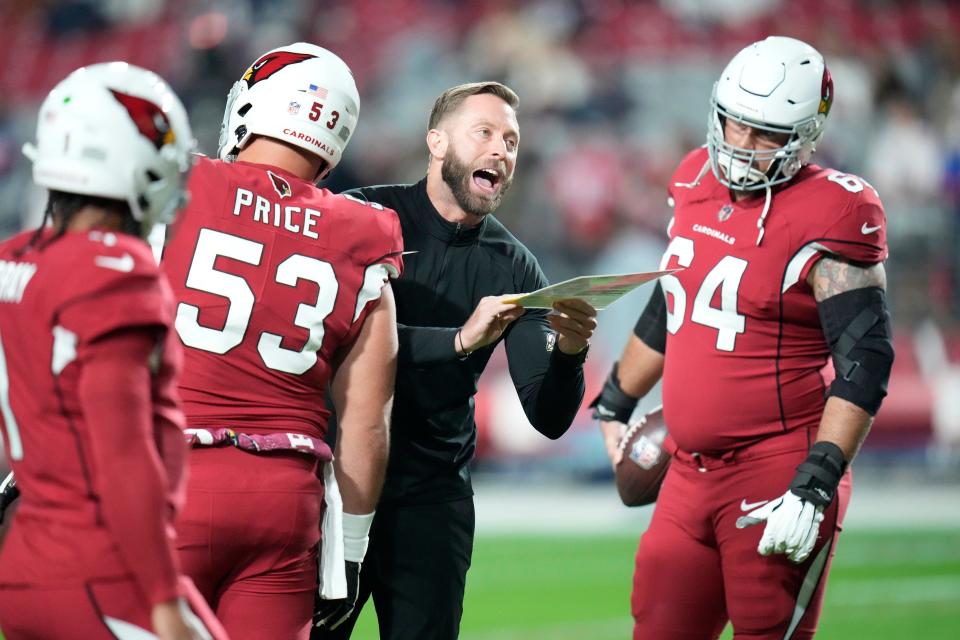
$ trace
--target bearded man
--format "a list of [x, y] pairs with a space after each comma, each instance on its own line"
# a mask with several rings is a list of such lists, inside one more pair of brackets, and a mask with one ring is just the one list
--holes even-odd
[[516, 93], [498, 82], [457, 85], [440, 94], [431, 112], [426, 140], [430, 155], [426, 178], [415, 184], [360, 188], [347, 195], [394, 209], [399, 215], [406, 249], [410, 252], [407, 269], [394, 285], [397, 307], [399, 357], [391, 433], [391, 449], [385, 486], [371, 530], [369, 546], [361, 572], [359, 594], [351, 618], [334, 628], [316, 629], [313, 638], [348, 638], [364, 602], [373, 595], [382, 639], [454, 639], [458, 636], [467, 570], [471, 562], [475, 521], [469, 465], [477, 446], [473, 399], [478, 381], [499, 341], [504, 340], [512, 378], [528, 419], [539, 432], [555, 440], [570, 427], [584, 395], [583, 363], [596, 322], [596, 310], [580, 300], [558, 302], [553, 312], [526, 310], [506, 300], [548, 285], [535, 257], [492, 215], [512, 182], [519, 144]]

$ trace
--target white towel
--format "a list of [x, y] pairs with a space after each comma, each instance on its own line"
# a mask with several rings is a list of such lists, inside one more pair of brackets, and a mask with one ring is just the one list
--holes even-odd
[[325, 462], [323, 472], [325, 510], [322, 523], [322, 536], [320, 546], [319, 589], [320, 597], [324, 599], [341, 599], [347, 597], [347, 588], [345, 570], [343, 530], [343, 504], [335, 476], [333, 461]]

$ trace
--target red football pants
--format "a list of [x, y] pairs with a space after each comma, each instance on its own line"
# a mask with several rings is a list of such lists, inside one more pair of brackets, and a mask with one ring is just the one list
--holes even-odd
[[[5, 586], [0, 601], [0, 628], [7, 640], [112, 640], [156, 638], [152, 633], [151, 608], [139, 595], [139, 589], [131, 578], [100, 578], [73, 586]], [[190, 581], [183, 577], [180, 587], [194, 613], [199, 617], [215, 640], [227, 640], [226, 634], [199, 593]]]
[[806, 639], [814, 636], [830, 562], [851, 492], [850, 473], [843, 478], [833, 504], [825, 511], [816, 546], [807, 561], [797, 565], [783, 555], [761, 556], [757, 551], [764, 524], [737, 530], [735, 521], [762, 501], [776, 499], [786, 491], [798, 465], [807, 457], [806, 448], [790, 452], [704, 464], [712, 468], [704, 471], [692, 460], [675, 457], [664, 480], [649, 528], [643, 535], [637, 552], [631, 603], [635, 621], [634, 640], [706, 640], [718, 637], [729, 619], [733, 625], [735, 639]]
[[318, 582], [317, 546], [319, 542], [323, 491], [315, 459], [299, 453], [253, 454], [228, 446], [215, 448], [195, 448], [191, 450], [187, 501], [176, 522], [178, 537], [177, 547], [183, 571], [192, 578], [221, 621], [233, 640], [308, 640]]

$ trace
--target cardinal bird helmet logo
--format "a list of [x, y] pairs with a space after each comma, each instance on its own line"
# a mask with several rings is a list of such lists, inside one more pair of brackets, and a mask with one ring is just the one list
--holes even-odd
[[282, 69], [290, 65], [317, 57], [313, 54], [284, 51], [269, 52], [253, 63], [249, 69], [243, 74], [242, 80], [246, 81], [248, 89], [252, 87], [257, 83], [270, 77]]
[[110, 89], [111, 93], [126, 110], [140, 133], [145, 137], [158, 149], [175, 141], [175, 135], [166, 113], [156, 104], [146, 99]]

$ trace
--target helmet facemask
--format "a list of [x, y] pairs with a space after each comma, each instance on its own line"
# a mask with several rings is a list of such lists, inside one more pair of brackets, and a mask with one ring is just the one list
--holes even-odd
[[[789, 127], [780, 126], [753, 121], [726, 109], [713, 98], [711, 102], [712, 109], [709, 116], [707, 143], [713, 170], [719, 181], [730, 189], [743, 191], [758, 190], [790, 180], [809, 160], [816, 147], [816, 142], [822, 133], [822, 126], [814, 119]], [[786, 144], [778, 148], [768, 149], [752, 149], [736, 146], [725, 141], [724, 126], [727, 118], [755, 129], [789, 136]], [[766, 163], [766, 171], [759, 168]]]
[[142, 172], [142, 175], [134, 176], [134, 183], [138, 185], [138, 197], [129, 201], [132, 216], [140, 225], [140, 234], [142, 238], [147, 239], [156, 224], [167, 225], [173, 223], [179, 210], [186, 206], [189, 200], [189, 193], [186, 187], [186, 180], [193, 157], [184, 157], [174, 148], [168, 145], [160, 150], [158, 159], [154, 166]]

